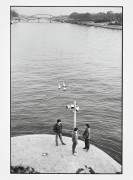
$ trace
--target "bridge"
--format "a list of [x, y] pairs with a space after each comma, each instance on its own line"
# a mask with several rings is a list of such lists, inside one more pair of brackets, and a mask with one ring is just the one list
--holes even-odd
[[40, 20], [46, 20], [50, 22], [51, 23], [53, 21], [63, 22], [62, 23], [64, 22], [64, 16], [55, 16], [48, 14], [34, 14], [36, 15], [26, 16], [13, 17], [12, 21], [19, 21], [17, 22], [24, 21], [29, 22], [33, 21], [37, 21], [38, 23], [42, 21]]

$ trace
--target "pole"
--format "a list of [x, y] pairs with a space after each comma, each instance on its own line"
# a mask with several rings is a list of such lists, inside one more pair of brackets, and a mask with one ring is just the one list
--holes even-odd
[[74, 128], [76, 128], [76, 101], [74, 101]]

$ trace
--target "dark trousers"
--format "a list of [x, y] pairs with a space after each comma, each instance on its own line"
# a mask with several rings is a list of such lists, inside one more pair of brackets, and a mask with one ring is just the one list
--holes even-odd
[[89, 150], [90, 144], [89, 139], [85, 139], [85, 147], [88, 151]]
[[78, 144], [74, 143], [72, 145], [72, 151], [73, 155], [75, 153], [76, 145]]
[[60, 140], [63, 145], [62, 134], [60, 134], [56, 133], [55, 140], [57, 146], [58, 144], [58, 136]]

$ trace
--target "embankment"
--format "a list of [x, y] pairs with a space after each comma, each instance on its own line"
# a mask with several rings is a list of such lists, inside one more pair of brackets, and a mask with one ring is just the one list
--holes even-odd
[[112, 29], [122, 30], [122, 25], [108, 25], [108, 23], [94, 23], [84, 22], [80, 21], [82, 22], [72, 21], [68, 21], [68, 23], [80, 25], [90, 26], [103, 28]]

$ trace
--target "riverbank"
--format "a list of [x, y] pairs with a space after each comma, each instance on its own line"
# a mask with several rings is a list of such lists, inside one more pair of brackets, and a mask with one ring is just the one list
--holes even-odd
[[118, 25], [110, 25], [103, 23], [95, 23], [91, 24], [90, 22], [90, 24], [88, 23], [84, 25], [90, 26], [99, 27], [103, 28], [112, 29], [122, 30], [122, 26]]
[[61, 145], [59, 142], [59, 146], [55, 146], [55, 136], [53, 135], [46, 135], [40, 134], [42, 135], [29, 135], [14, 137], [11, 138], [11, 165], [14, 166], [29, 166], [35, 169], [35, 171], [39, 172], [40, 173], [94, 173], [120, 173], [121, 171], [121, 165], [104, 152], [93, 145], [90, 145], [90, 148], [89, 153], [82, 149], [84, 146], [84, 142], [79, 140], [79, 142], [76, 149], [77, 153], [78, 153], [77, 156], [73, 156], [71, 151], [72, 145], [72, 143], [71, 138], [63, 136], [64, 141], [67, 145]]
[[122, 25], [114, 25], [116, 24], [112, 25], [109, 25], [109, 23], [97, 23], [91, 22], [77, 21], [67, 21], [67, 23], [75, 24], [80, 25], [91, 26], [103, 28], [112, 29], [122, 30]]

